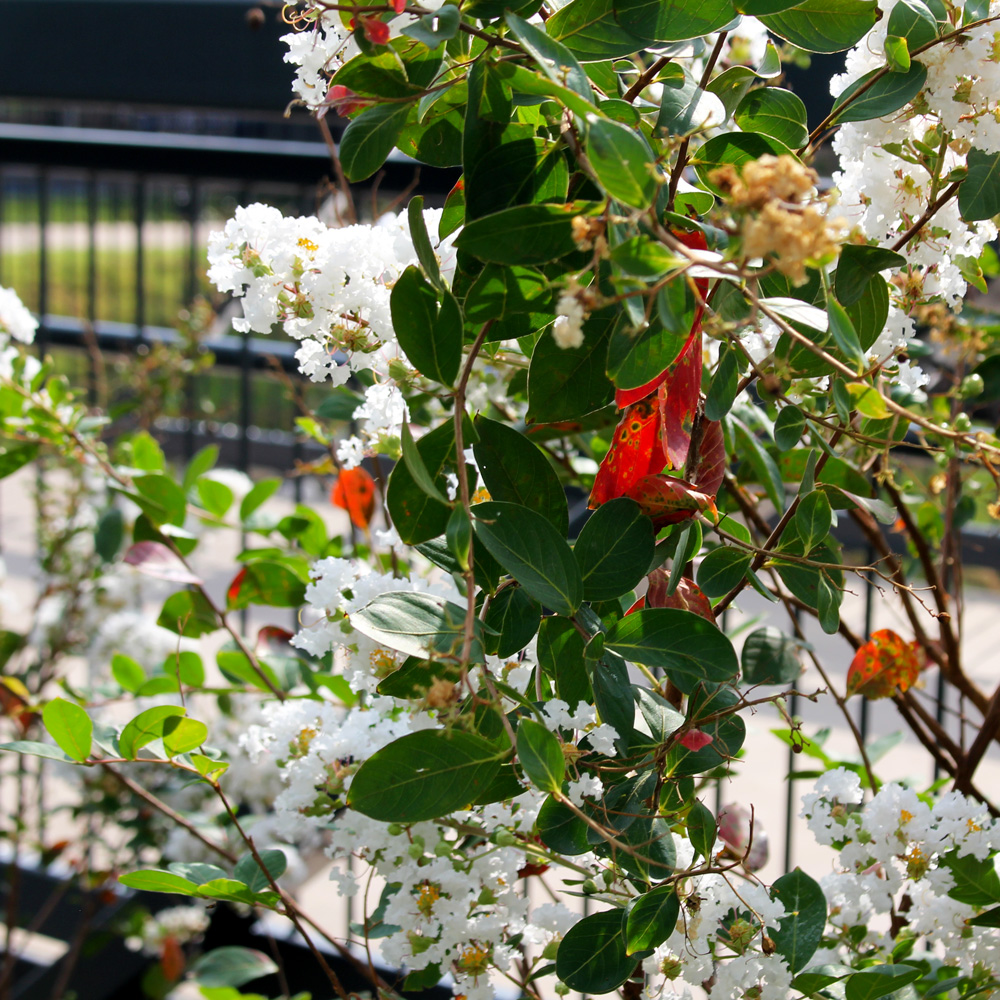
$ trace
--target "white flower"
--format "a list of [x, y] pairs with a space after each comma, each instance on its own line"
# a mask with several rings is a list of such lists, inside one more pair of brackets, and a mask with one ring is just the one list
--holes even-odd
[[17, 294], [11, 289], [0, 287], [0, 333], [4, 333], [23, 343], [28, 344], [33, 343], [38, 323], [21, 301]]

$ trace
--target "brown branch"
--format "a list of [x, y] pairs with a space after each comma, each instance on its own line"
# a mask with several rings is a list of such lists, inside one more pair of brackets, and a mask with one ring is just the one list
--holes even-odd
[[890, 248], [894, 251], [900, 251], [948, 201], [957, 194], [961, 182], [954, 182], [932, 201], [921, 215], [900, 237]]
[[625, 93], [622, 99], [630, 103], [653, 81], [658, 73], [671, 61], [671, 57], [667, 56], [661, 56], [654, 61], [637, 79]]

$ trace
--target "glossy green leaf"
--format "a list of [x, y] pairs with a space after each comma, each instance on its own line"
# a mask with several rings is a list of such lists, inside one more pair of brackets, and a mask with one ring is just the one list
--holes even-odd
[[179, 718], [169, 728], [165, 727], [163, 738], [163, 744], [169, 756], [174, 756], [188, 752], [197, 748], [203, 744], [208, 736], [208, 730], [205, 724], [197, 720], [186, 718]]
[[536, 823], [536, 829], [543, 844], [562, 855], [571, 856], [589, 852], [592, 848], [587, 836], [588, 828], [583, 820], [555, 798], [550, 796], [542, 804]]
[[735, 109], [734, 118], [743, 131], [761, 133], [771, 136], [792, 149], [805, 145], [809, 134], [806, 122], [806, 109], [801, 99], [790, 91], [774, 87], [763, 87], [749, 92]]
[[959, 856], [956, 850], [951, 850], [942, 856], [940, 865], [951, 873], [954, 883], [947, 893], [950, 898], [974, 907], [983, 907], [1000, 903], [1000, 879], [993, 858], [978, 859], [970, 854]]
[[641, 610], [627, 616], [609, 629], [606, 638], [607, 647], [629, 660], [665, 670], [670, 678], [684, 691], [701, 681], [724, 683], [736, 676], [738, 668], [737, 658], [730, 641], [716, 626], [692, 612], [677, 609], [658, 608]]
[[527, 646], [538, 631], [541, 619], [541, 606], [520, 587], [508, 586], [501, 590], [492, 600], [484, 618], [485, 625], [499, 634], [496, 640], [495, 654], [501, 658], [513, 656]]
[[157, 624], [187, 638], [195, 638], [214, 631], [221, 627], [217, 616], [209, 602], [200, 591], [181, 591], [167, 599], [157, 620]]
[[54, 698], [45, 705], [42, 712], [42, 719], [46, 730], [56, 743], [68, 756], [77, 761], [84, 761], [89, 758], [91, 749], [93, 724], [87, 713], [81, 706], [62, 698]]
[[628, 912], [624, 930], [626, 942], [626, 951], [629, 955], [655, 948], [667, 940], [676, 928], [679, 915], [679, 903], [674, 886], [669, 884], [656, 887], [640, 895]]
[[805, 415], [797, 406], [787, 405], [779, 412], [772, 429], [773, 436], [778, 449], [783, 452], [788, 451], [797, 446], [801, 439], [805, 429]]
[[383, 164], [399, 138], [409, 112], [409, 105], [405, 103], [378, 104], [366, 109], [349, 123], [342, 136], [339, 148], [339, 156], [345, 176], [352, 182], [364, 180], [376, 172]]
[[546, 518], [529, 508], [512, 503], [488, 502], [474, 507], [476, 540], [508, 571], [535, 600], [559, 614], [572, 615], [583, 601], [583, 583], [579, 568], [565, 539]]
[[724, 124], [726, 117], [726, 109], [724, 103], [716, 94], [702, 89], [694, 79], [679, 66], [675, 66], [676, 72], [665, 75], [661, 80], [662, 90], [655, 130], [658, 135], [686, 136], [708, 127], [718, 127]]
[[71, 763], [75, 760], [61, 749], [50, 744], [34, 741], [22, 741], [9, 742], [0, 744], [0, 750], [57, 760]]
[[887, 27], [887, 35], [896, 36], [906, 41], [910, 51], [933, 41], [938, 35], [938, 24], [935, 15], [923, 0], [898, 0], [889, 12]]
[[832, 511], [830, 503], [825, 493], [815, 489], [800, 500], [793, 519], [794, 527], [803, 543], [807, 553], [824, 540], [829, 533], [832, 523]]
[[520, 504], [544, 516], [563, 537], [567, 533], [569, 521], [567, 503], [564, 490], [551, 464], [539, 448], [522, 434], [503, 423], [478, 416], [473, 422], [480, 439], [474, 444], [474, 452], [483, 481], [493, 500]]
[[530, 719], [523, 719], [518, 726], [516, 734], [518, 760], [524, 773], [535, 787], [543, 791], [555, 794], [560, 792], [565, 778], [565, 762], [560, 744], [555, 735], [539, 723]]
[[[426, 276], [437, 289], [444, 289], [441, 280], [439, 263], [430, 240], [423, 213], [424, 205], [424, 200], [422, 196], [416, 196], [409, 201], [407, 208], [408, 224], [414, 248], [421, 266]], [[457, 10], [448, 6], [446, 10], [452, 10], [457, 18]]]
[[697, 573], [697, 584], [706, 596], [710, 598], [722, 597], [743, 579], [752, 562], [753, 554], [747, 550], [733, 546], [720, 546], [707, 554], [700, 564]]
[[130, 657], [119, 654], [115, 654], [112, 659], [111, 666], [112, 676], [124, 690], [134, 693], [142, 686], [146, 679], [146, 672], [140, 664]]
[[371, 818], [385, 822], [410, 823], [433, 819], [468, 806], [498, 773], [502, 755], [494, 745], [478, 736], [461, 731], [423, 730], [402, 737], [384, 747], [363, 763], [354, 777], [347, 798], [348, 806]]
[[263, 865], [263, 869], [251, 853], [245, 854], [236, 865], [233, 872], [234, 878], [243, 883], [253, 892], [257, 892], [270, 888], [272, 880], [277, 881], [285, 871], [287, 867], [287, 857], [284, 851], [279, 848], [257, 851]]
[[897, 992], [910, 983], [914, 982], [923, 976], [922, 969], [900, 964], [871, 966], [846, 979], [845, 990], [845, 1000], [874, 1000]]
[[587, 157], [600, 185], [610, 197], [632, 208], [647, 209], [653, 203], [659, 188], [656, 175], [655, 157], [650, 147], [640, 133], [626, 125], [591, 114], [587, 119], [587, 132], [586, 147]]
[[239, 946], [225, 946], [212, 949], [198, 957], [191, 965], [188, 970], [199, 985], [210, 988], [239, 987], [246, 983], [275, 973], [278, 968], [274, 961], [262, 952]]
[[770, 501], [778, 511], [784, 511], [784, 486], [779, 468], [774, 459], [757, 438], [742, 422], [735, 422], [736, 449], [738, 454], [747, 461], [752, 471], [752, 476], [744, 475], [746, 481], [757, 480], [764, 488]]
[[120, 509], [116, 507], [111, 507], [101, 515], [95, 530], [94, 539], [95, 550], [104, 562], [112, 562], [120, 550], [124, 536], [124, 518]]
[[401, 29], [402, 34], [413, 38], [432, 49], [455, 37], [458, 33], [461, 19], [460, 13], [457, 7], [450, 5], [443, 5], [431, 13], [424, 15], [415, 22]]
[[156, 739], [163, 738], [176, 724], [176, 720], [186, 715], [186, 709], [173, 705], [161, 705], [146, 710], [140, 713], [125, 726], [119, 737], [119, 747], [123, 758], [131, 760], [135, 759], [139, 750]]
[[145, 869], [119, 876], [118, 882], [127, 887], [143, 891], [171, 893], [192, 896], [198, 895], [198, 884], [173, 872], [155, 869]]
[[819, 883], [797, 868], [777, 879], [772, 886], [772, 895], [785, 906], [785, 915], [778, 921], [778, 926], [769, 930], [777, 951], [786, 961], [793, 973], [803, 969], [819, 945], [827, 919], [827, 900]]
[[653, 559], [655, 544], [655, 531], [649, 518], [642, 514], [638, 504], [628, 498], [620, 497], [611, 500], [600, 506], [585, 523], [573, 549], [583, 580], [584, 598], [590, 602], [611, 600], [631, 591], [645, 576]]
[[694, 848], [696, 854], [709, 863], [712, 859], [712, 850], [715, 843], [718, 828], [715, 814], [699, 800], [695, 800], [689, 811], [686, 822], [688, 838]]
[[584, 639], [571, 622], [564, 618], [551, 616], [543, 619], [538, 629], [537, 653], [539, 665], [547, 676], [554, 681], [557, 696], [574, 707], [581, 701], [590, 702], [593, 696], [591, 686], [585, 669], [584, 650]]
[[546, 23], [546, 32], [566, 46], [580, 61], [589, 62], [628, 55], [645, 48], [645, 40], [634, 35], [618, 23], [614, 6], [606, 0], [573, 0], [553, 13]]
[[627, 953], [622, 930], [622, 916], [619, 910], [613, 909], [586, 916], [567, 931], [559, 945], [556, 960], [556, 974], [559, 980], [578, 992], [592, 994], [605, 994], [615, 990], [627, 980], [636, 966], [636, 959]]
[[923, 88], [926, 81], [927, 69], [921, 62], [913, 61], [907, 72], [889, 72], [878, 76], [880, 70], [874, 70], [857, 80], [838, 96], [834, 104], [835, 117], [833, 121], [838, 124], [864, 121], [888, 115], [902, 108], [917, 96]]
[[710, 0], [697, 4], [686, 3], [682, 0], [617, 0], [615, 7], [618, 23], [628, 31], [644, 39], [664, 41], [676, 41], [695, 38], [717, 30], [732, 21], [737, 14], [735, 5], [729, 0]]
[[739, 384], [740, 367], [743, 362], [743, 355], [735, 348], [726, 344], [720, 353], [719, 362], [709, 388], [704, 406], [705, 417], [709, 420], [719, 420], [729, 413], [735, 400]]
[[545, 204], [515, 206], [474, 220], [464, 227], [454, 243], [458, 248], [484, 261], [504, 264], [528, 266], [553, 260], [577, 250], [572, 234], [572, 219], [579, 214], [578, 210]]
[[892, 73], [905, 74], [911, 69], [912, 63], [907, 40], [894, 35], [887, 35], [884, 42], [884, 50], [888, 67]]
[[747, 685], [768, 684], [791, 684], [798, 678], [801, 672], [801, 665], [798, 655], [798, 645], [791, 636], [772, 626], [767, 626], [754, 631], [746, 638], [741, 654], [742, 680]]
[[873, 26], [880, 14], [875, 0], [805, 0], [798, 5], [775, 14], [759, 17], [768, 30], [807, 51], [829, 53], [840, 51], [855, 45]]
[[545, 31], [513, 13], [508, 12], [505, 19], [510, 31], [532, 57], [543, 71], [553, 82], [567, 87], [592, 104], [594, 99], [593, 91], [588, 77], [568, 48]]
[[[658, 300], [678, 308], [665, 316], [667, 323], [656, 319], [639, 332], [635, 331], [625, 312], [611, 335], [608, 347], [607, 366], [608, 375], [617, 387], [623, 389], [634, 389], [645, 385], [654, 379], [676, 360], [687, 342], [694, 314], [695, 302], [684, 277], [677, 277], [662, 288]], [[661, 307], [659, 311], [661, 319], [668, 310]]]
[[410, 265], [396, 281], [391, 292], [390, 305], [394, 329], [400, 344], [410, 361], [422, 374], [444, 385], [451, 386], [457, 376], [461, 359], [463, 324], [461, 311], [453, 295], [446, 290], [442, 292], [442, 301], [439, 306], [437, 294], [418, 268]]
[[0, 479], [6, 478], [34, 460], [40, 447], [36, 444], [26, 444], [17, 446], [0, 448]]
[[[431, 497], [416, 481], [405, 460], [395, 465], [390, 475], [387, 490], [387, 506], [394, 525], [404, 543], [414, 545], [426, 542], [444, 533], [451, 511], [451, 506]], [[454, 469], [455, 445], [454, 429], [450, 420], [439, 425], [416, 442], [416, 449], [438, 492], [443, 495], [447, 487], [446, 473]]]
[[844, 307], [851, 307], [861, 299], [870, 282], [876, 279], [882, 270], [900, 268], [905, 262], [905, 257], [890, 250], [876, 246], [845, 244], [841, 251], [835, 278], [835, 287], [837, 298]]
[[853, 362], [860, 372], [866, 364], [864, 353], [857, 332], [851, 319], [844, 307], [834, 297], [828, 297], [827, 308], [829, 319], [829, 330], [838, 348], [848, 361]]
[[[465, 609], [436, 595], [406, 591], [379, 594], [363, 607], [350, 615], [351, 624], [357, 630], [379, 644], [418, 658], [441, 657], [460, 658], [464, 637]], [[477, 619], [469, 655], [472, 662], [482, 662], [484, 655], [481, 624]]]
[[988, 153], [975, 148], [969, 151], [967, 158], [968, 174], [958, 189], [958, 200], [962, 218], [966, 221], [980, 221], [992, 218], [1000, 212], [1000, 153]]

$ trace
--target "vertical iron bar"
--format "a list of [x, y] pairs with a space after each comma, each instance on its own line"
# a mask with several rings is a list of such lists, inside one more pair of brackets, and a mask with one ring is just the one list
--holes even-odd
[[[87, 200], [87, 234], [88, 238], [87, 261], [87, 273], [86, 316], [90, 330], [90, 335], [96, 340], [97, 296], [97, 246], [96, 233], [98, 210], [98, 185], [96, 174], [92, 172], [88, 176], [86, 184]], [[97, 376], [96, 361], [92, 353], [89, 354], [88, 403], [91, 407], [97, 405]]]
[[144, 237], [146, 206], [146, 178], [140, 174], [135, 181], [133, 196], [133, 216], [136, 233], [135, 256], [135, 310], [134, 315], [136, 348], [144, 343], [145, 311], [145, 278]]
[[[195, 299], [198, 286], [197, 272], [199, 259], [197, 227], [200, 208], [200, 189], [196, 176], [188, 179], [188, 267], [185, 292], [186, 304], [193, 323], [195, 320], [194, 311], [196, 307]], [[195, 374], [190, 374], [186, 377], [184, 386], [185, 414], [184, 451], [185, 459], [189, 461], [196, 449], [195, 431], [197, 391]]]
[[39, 250], [38, 275], [38, 311], [40, 324], [36, 339], [39, 357], [44, 357], [47, 340], [46, 316], [48, 311], [48, 228], [50, 206], [49, 201], [49, 175], [47, 170], [43, 169], [39, 172], [38, 183]]

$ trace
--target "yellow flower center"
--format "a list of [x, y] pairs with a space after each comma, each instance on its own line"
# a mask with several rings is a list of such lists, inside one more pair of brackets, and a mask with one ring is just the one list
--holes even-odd
[[428, 917], [432, 914], [434, 905], [440, 897], [440, 890], [435, 884], [428, 882], [421, 883], [417, 904], [418, 909], [423, 915]]
[[913, 818], [913, 814], [908, 811], [904, 809], [900, 813], [900, 826], [904, 826], [910, 822]]
[[472, 975], [477, 976], [486, 972], [488, 968], [490, 952], [489, 947], [471, 944], [462, 951], [462, 955], [457, 964], [461, 970]]
[[318, 250], [318, 244], [315, 243], [304, 237], [302, 237], [297, 242], [298, 246], [310, 252], [314, 252]]

